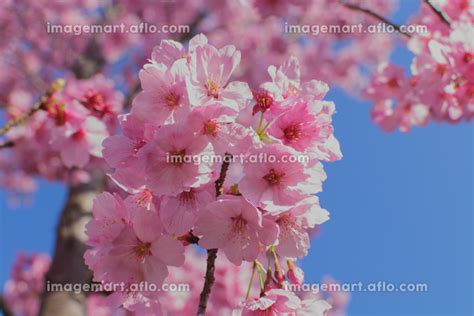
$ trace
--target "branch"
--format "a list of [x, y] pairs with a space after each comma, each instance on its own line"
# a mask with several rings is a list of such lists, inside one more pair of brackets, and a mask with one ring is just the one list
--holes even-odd
[[7, 141], [3, 143], [0, 143], [0, 149], [10, 148], [14, 146], [16, 144], [12, 141]]
[[[207, 264], [205, 276], [205, 282], [202, 290], [200, 295], [198, 311], [198, 316], [202, 316], [205, 315], [207, 304], [212, 287], [215, 281], [214, 273], [215, 271], [215, 261], [217, 257], [217, 253], [218, 249], [209, 249], [207, 252]], [[216, 197], [219, 197], [223, 192], [223, 186], [229, 166], [231, 161], [232, 155], [226, 152], [223, 163], [221, 167], [219, 178], [215, 181]]]
[[53, 292], [48, 290], [47, 284], [84, 284], [91, 283], [92, 279], [92, 274], [85, 264], [83, 258], [84, 253], [87, 248], [85, 241], [87, 237], [85, 234], [85, 226], [92, 216], [92, 203], [95, 196], [104, 190], [105, 182], [105, 177], [102, 172], [98, 171], [91, 174], [92, 180], [88, 183], [79, 185], [71, 188], [69, 192], [66, 204], [57, 227], [57, 233], [55, 250], [51, 266], [46, 275], [45, 282], [45, 290], [42, 298], [42, 302], [39, 315], [44, 316], [54, 315], [61, 316], [85, 316], [85, 306], [86, 292], [77, 293], [64, 291]]
[[64, 86], [64, 79], [59, 79], [54, 81], [51, 85], [46, 92], [34, 106], [25, 113], [17, 117], [10, 120], [6, 123], [4, 127], [0, 128], [0, 136], [4, 135], [10, 130], [14, 127], [22, 124], [29, 118], [38, 111], [45, 108], [48, 103], [56, 92], [60, 91]]
[[354, 4], [348, 3], [344, 0], [340, 0], [340, 4], [351, 10], [358, 11], [368, 15], [386, 24], [391, 26], [400, 33], [405, 36], [409, 38], [411, 37], [411, 34], [401, 30], [400, 26], [390, 21], [386, 18], [377, 13], [370, 10], [371, 9], [364, 8]]
[[0, 312], [2, 312], [4, 316], [14, 316], [14, 314], [13, 312], [8, 305], [5, 300], [3, 296], [1, 294], [0, 297]]
[[424, 0], [425, 4], [429, 6], [434, 12], [445, 24], [449, 26], [451, 25], [451, 21], [450, 18], [429, 0]]
[[100, 50], [100, 46], [96, 37], [93, 37], [88, 44], [85, 50], [76, 60], [71, 67], [71, 71], [74, 73], [77, 78], [82, 79], [90, 78], [101, 70], [105, 64], [105, 60], [102, 55]]

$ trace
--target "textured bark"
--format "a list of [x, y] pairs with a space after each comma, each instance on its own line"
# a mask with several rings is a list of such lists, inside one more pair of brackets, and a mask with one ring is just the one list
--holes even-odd
[[84, 242], [86, 239], [85, 230], [85, 226], [91, 217], [93, 200], [98, 194], [104, 190], [104, 174], [100, 172], [92, 173], [92, 179], [89, 183], [71, 187], [68, 196], [66, 204], [62, 213], [58, 224], [55, 250], [51, 266], [46, 276], [45, 292], [44, 293], [40, 311], [40, 315], [49, 316], [81, 316], [85, 315], [85, 305], [86, 293], [82, 292], [78, 294], [64, 291], [56, 292], [48, 291], [48, 284], [83, 284], [90, 283], [92, 278], [92, 274], [85, 264], [83, 259], [83, 255], [87, 247]]
[[0, 295], [0, 312], [2, 312], [4, 316], [11, 316], [15, 315], [13, 313], [7, 304], [3, 296]]

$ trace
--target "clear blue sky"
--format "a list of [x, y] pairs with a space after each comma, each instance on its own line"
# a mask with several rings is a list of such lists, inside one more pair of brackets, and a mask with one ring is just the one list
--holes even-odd
[[[407, 135], [399, 133], [385, 134], [370, 121], [368, 113], [370, 107], [368, 103], [355, 100], [334, 88], [328, 97], [336, 102], [338, 109], [334, 125], [344, 153], [344, 160], [326, 166], [328, 177], [321, 199], [321, 204], [331, 212], [331, 220], [323, 225], [321, 235], [314, 240], [309, 256], [303, 261], [307, 282], [319, 282], [322, 276], [329, 274], [342, 282], [423, 282], [429, 285], [428, 293], [353, 293], [349, 311], [350, 316], [469, 316], [474, 315], [473, 272], [473, 146], [474, 130], [472, 124], [446, 125], [433, 124], [426, 128], [415, 129]], [[61, 185], [41, 182], [40, 189], [35, 195], [33, 207], [7, 210], [4, 192], [0, 192], [0, 254], [1, 258], [0, 285], [6, 281], [16, 252], [20, 250], [51, 252], [54, 244], [55, 225], [65, 197], [65, 189]], [[394, 18], [399, 23], [418, 8], [414, 1], [402, 0], [399, 11]], [[408, 66], [411, 56], [403, 49], [398, 49], [392, 59], [397, 63]]]

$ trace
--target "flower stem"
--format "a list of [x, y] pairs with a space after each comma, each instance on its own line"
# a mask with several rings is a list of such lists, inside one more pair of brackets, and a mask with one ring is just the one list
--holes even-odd
[[[208, 249], [207, 254], [207, 264], [205, 276], [205, 281], [200, 296], [198, 310], [197, 315], [201, 316], [205, 315], [207, 304], [215, 279], [214, 275], [215, 269], [215, 262], [217, 255], [218, 249], [214, 248], [215, 249]], [[232, 155], [229, 153], [225, 153], [224, 159], [221, 168], [219, 178], [215, 181], [216, 197], [219, 197], [223, 192], [223, 187], [227, 172], [231, 161]]]
[[248, 299], [250, 294], [253, 283], [254, 278], [255, 274], [255, 271], [257, 267], [256, 262], [254, 261], [252, 269], [251, 277], [250, 280], [246, 294], [246, 300]]
[[6, 123], [4, 127], [0, 128], [0, 136], [4, 135], [10, 130], [14, 127], [22, 124], [30, 117], [38, 111], [44, 108], [47, 104], [50, 98], [57, 92], [61, 90], [64, 86], [64, 80], [58, 79], [52, 83], [50, 87], [35, 105], [25, 113], [17, 117], [10, 120]]
[[424, 1], [433, 11], [446, 25], [450, 26], [451, 24], [451, 22], [448, 16], [444, 13], [436, 6], [429, 0], [424, 0]]
[[409, 38], [412, 36], [408, 33], [402, 30], [401, 30], [400, 26], [390, 21], [386, 18], [377, 13], [372, 11], [369, 9], [361, 7], [355, 4], [349, 3], [344, 0], [340, 0], [341, 5], [345, 6], [347, 8], [352, 10], [361, 12], [366, 14], [386, 24], [391, 26], [401, 34]]

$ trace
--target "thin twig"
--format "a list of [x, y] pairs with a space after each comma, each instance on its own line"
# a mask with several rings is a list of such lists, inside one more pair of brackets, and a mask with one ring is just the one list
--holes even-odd
[[38, 111], [44, 108], [48, 103], [53, 95], [64, 87], [64, 80], [60, 79], [53, 82], [50, 87], [35, 105], [25, 113], [17, 117], [10, 120], [6, 123], [4, 127], [0, 128], [0, 136], [4, 135], [10, 130], [14, 127], [22, 124], [29, 118]]
[[[197, 315], [201, 316], [205, 315], [207, 304], [211, 290], [215, 280], [214, 274], [215, 268], [215, 261], [217, 257], [217, 253], [218, 249], [209, 249], [207, 252], [207, 264], [205, 276], [205, 282], [202, 290], [200, 296], [198, 311]], [[223, 192], [223, 186], [232, 157], [232, 155], [226, 152], [223, 163], [221, 167], [219, 178], [215, 181], [216, 197], [219, 197]]]
[[13, 141], [7, 141], [3, 143], [0, 143], [0, 149], [2, 149], [14, 147], [14, 145], [15, 145]]
[[384, 23], [393, 27], [396, 31], [409, 38], [411, 37], [411, 34], [406, 32], [406, 31], [401, 30], [400, 26], [390, 21], [386, 18], [377, 13], [370, 10], [371, 9], [364, 8], [354, 4], [349, 3], [345, 2], [347, 1], [341, 0], [340, 3], [347, 8], [352, 10], [361, 12], [366, 14]]
[[217, 253], [218, 249], [209, 249], [207, 252], [207, 264], [205, 276], [205, 281], [203, 289], [200, 295], [199, 305], [198, 312], [197, 316], [204, 316], [205, 314], [210, 293], [215, 280], [214, 271], [215, 273], [215, 262], [217, 257]]
[[443, 12], [435, 5], [429, 0], [424, 0], [424, 1], [434, 12], [443, 22], [449, 26], [451, 25], [451, 21], [449, 17]]
[[13, 312], [7, 304], [3, 296], [1, 294], [0, 296], [0, 312], [2, 312], [4, 316], [14, 316], [14, 314]]
[[43, 99], [40, 100], [40, 101], [35, 104], [32, 108], [25, 113], [17, 117], [10, 120], [6, 123], [4, 127], [0, 128], [0, 136], [4, 135], [10, 130], [14, 127], [22, 124], [23, 123], [30, 117], [35, 113], [41, 109], [44, 105]]

